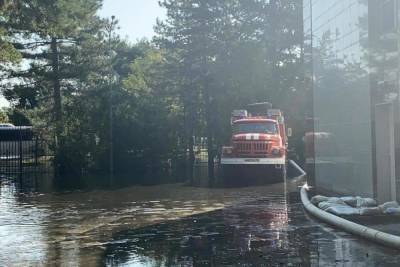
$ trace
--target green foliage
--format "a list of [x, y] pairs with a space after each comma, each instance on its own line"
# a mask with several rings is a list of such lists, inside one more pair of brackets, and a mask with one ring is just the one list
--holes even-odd
[[[90, 0], [86, 1], [76, 0], [71, 1], [59, 0], [20, 0], [12, 2], [15, 8], [8, 9], [7, 18], [4, 22], [4, 27], [14, 34], [13, 39], [13, 44], [23, 57], [24, 68], [16, 68], [12, 65], [7, 72], [7, 83], [2, 84], [2, 90], [4, 95], [16, 109], [23, 111], [37, 126], [46, 127], [50, 135], [55, 137], [52, 145], [59, 165], [67, 161], [58, 160], [64, 145], [62, 141], [65, 134], [65, 120], [68, 115], [64, 111], [64, 105], [71, 103], [71, 99], [77, 97], [86, 85], [92, 70], [99, 67], [99, 61], [101, 57], [105, 58], [105, 54], [97, 54], [101, 48], [105, 47], [102, 30], [105, 22], [95, 15], [101, 4], [101, 0]], [[104, 77], [104, 73], [99, 73], [99, 77]]]
[[0, 33], [0, 62], [4, 63], [11, 62], [20, 62], [21, 58], [21, 56], [18, 52], [10, 43], [5, 40], [4, 41], [4, 36], [1, 36], [1, 31]]
[[[155, 41], [170, 54], [176, 55], [174, 79], [179, 82], [179, 96], [186, 112], [185, 125], [188, 148], [190, 149], [192, 136], [207, 136], [209, 159], [215, 157], [215, 148], [229, 141], [230, 130], [229, 119], [231, 110], [253, 102], [271, 101], [276, 107], [290, 110], [286, 114], [290, 118], [303, 119], [305, 101], [300, 101], [304, 96], [303, 92], [300, 50], [302, 39], [301, 13], [302, 1], [260, 0], [240, 1], [224, 0], [208, 1], [164, 0], [160, 4], [167, 9], [168, 18], [164, 21], [159, 21], [156, 28], [158, 34]], [[208, 164], [214, 164], [211, 159]]]
[[10, 3], [6, 2], [1, 2], [0, 0], [0, 64], [9, 63], [16, 63], [20, 62], [21, 58], [21, 56], [19, 52], [15, 48], [12, 44], [11, 36], [10, 35], [5, 28], [2, 22], [7, 21], [9, 18], [9, 11], [15, 8], [15, 6]]
[[168, 159], [193, 152], [193, 136], [207, 136], [211, 160], [221, 145], [229, 141], [230, 135], [229, 119], [231, 110], [252, 102], [269, 100], [282, 109], [290, 108], [289, 116], [301, 117], [303, 107], [291, 108], [297, 104], [302, 102], [300, 46], [301, 38], [301, 1], [218, 0], [212, 1], [188, 0], [165, 0], [160, 3], [167, 11], [167, 19], [156, 24], [157, 34], [153, 42], [140, 42], [134, 45], [129, 45], [114, 34], [117, 22], [100, 19], [96, 14], [101, 4], [101, 0], [15, 0], [2, 16], [1, 26], [6, 32], [0, 32], [0, 40], [13, 40], [4, 44], [15, 52], [14, 56], [4, 56], [4, 60], [17, 61], [20, 54], [26, 68], [18, 68], [14, 65], [4, 71], [9, 81], [0, 85], [4, 95], [11, 102], [14, 114], [10, 119], [20, 120], [28, 118], [25, 122], [48, 129], [48, 136], [55, 137], [52, 146], [56, 155], [56, 163], [60, 171], [78, 173], [88, 168], [94, 171], [106, 171], [109, 167], [110, 141], [110, 108], [113, 115], [113, 139], [115, 166], [116, 171], [133, 170], [143, 170], [149, 166], [160, 166]]
[[0, 109], [0, 123], [8, 123], [9, 121], [7, 113], [5, 110]]
[[29, 120], [23, 110], [14, 109], [10, 109], [7, 111], [8, 121], [17, 126], [27, 126], [32, 125], [31, 121]]
[[124, 81], [124, 87], [129, 101], [123, 105], [118, 105], [116, 114], [130, 114], [129, 116], [123, 115], [121, 122], [128, 129], [135, 131], [136, 138], [132, 138], [132, 145], [143, 152], [145, 158], [149, 160], [165, 157], [174, 150], [177, 140], [177, 132], [179, 128], [178, 116], [182, 115], [178, 100], [171, 92], [170, 85], [165, 80], [166, 76], [165, 71], [166, 60], [162, 52], [152, 48], [146, 52], [144, 56], [135, 60], [131, 67], [132, 71], [130, 75]]
[[113, 128], [114, 157], [117, 171], [124, 171], [123, 168], [132, 168], [132, 164], [140, 161], [132, 156], [132, 152], [136, 149], [135, 144], [140, 144], [141, 140], [135, 138], [137, 129], [135, 109], [135, 98], [123, 88], [122, 80], [130, 73], [130, 66], [133, 61], [144, 53], [143, 49], [138, 45], [132, 47], [113, 38], [112, 47], [114, 57], [110, 59], [108, 42], [104, 42], [101, 46], [97, 41], [86, 45], [78, 58], [85, 57], [91, 65], [86, 68], [87, 75], [85, 80], [81, 80], [78, 85], [81, 89], [74, 95], [64, 100], [64, 129], [61, 139], [61, 161], [67, 163], [62, 166], [61, 172], [71, 172], [79, 173], [83, 168], [95, 171], [107, 171], [109, 167], [110, 123], [109, 117], [110, 101], [110, 96], [112, 92], [113, 106], [113, 115], [114, 119]]
[[[95, 15], [97, 10], [100, 6], [100, 0], [81, 1], [77, 0], [69, 1], [59, 0], [55, 1], [51, 0], [19, 0], [14, 2], [15, 8], [8, 10], [8, 18], [4, 24], [10, 32], [15, 32], [14, 41], [14, 46], [22, 55], [25, 63], [29, 68], [18, 69], [10, 68], [7, 78], [12, 82], [3, 85], [3, 90], [7, 99], [20, 109], [29, 109], [47, 106], [45, 113], [52, 109], [54, 113], [53, 120], [59, 120], [62, 107], [61, 103], [60, 94], [68, 96], [78, 90], [75, 85], [77, 80], [84, 79], [87, 72], [79, 72], [86, 67], [80, 59], [76, 58], [81, 48], [91, 39], [96, 38], [101, 22]], [[15, 79], [20, 80], [16, 84]]]

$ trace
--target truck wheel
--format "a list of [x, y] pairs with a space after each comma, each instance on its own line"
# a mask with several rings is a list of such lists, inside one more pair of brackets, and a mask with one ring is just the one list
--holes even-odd
[[277, 167], [279, 166], [276, 167], [275, 172], [277, 180], [282, 181], [286, 178], [286, 165], [280, 165], [282, 166]]

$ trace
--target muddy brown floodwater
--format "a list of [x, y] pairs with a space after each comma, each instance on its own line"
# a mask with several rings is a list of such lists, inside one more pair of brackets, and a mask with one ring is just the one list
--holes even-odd
[[222, 189], [198, 188], [176, 184], [141, 187], [135, 186], [122, 189], [62, 192], [54, 193], [26, 192], [19, 190], [14, 181], [2, 178], [0, 189], [0, 266], [38, 266], [42, 265], [89, 266], [237, 266], [398, 266], [400, 255], [397, 251], [378, 246], [333, 229], [314, 220], [304, 213], [298, 194], [300, 181], [294, 180], [264, 186], [254, 187]]

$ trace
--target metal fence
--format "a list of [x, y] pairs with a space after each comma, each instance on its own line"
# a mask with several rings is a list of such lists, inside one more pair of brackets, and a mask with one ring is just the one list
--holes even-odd
[[30, 127], [10, 127], [8, 128], [0, 128], [0, 174], [5, 175], [9, 175], [29, 173], [41, 173], [50, 171], [51, 167], [52, 157], [47, 144], [41, 136], [40, 132], [36, 132]]

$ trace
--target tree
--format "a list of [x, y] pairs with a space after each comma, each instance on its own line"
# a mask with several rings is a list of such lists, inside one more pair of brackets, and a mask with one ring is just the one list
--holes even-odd
[[[271, 100], [278, 108], [292, 107], [294, 96], [300, 99], [299, 76], [301, 3], [296, 0], [285, 1], [251, 0], [247, 1], [231, 0], [204, 1], [198, 0], [163, 0], [160, 4], [168, 10], [166, 21], [159, 21], [156, 26], [157, 35], [152, 42], [141, 42], [132, 46], [124, 42], [116, 35], [110, 34], [110, 29], [117, 25], [111, 21], [102, 19], [95, 16], [102, 0], [14, 0], [0, 24], [5, 30], [7, 39], [22, 56], [23, 60], [19, 68], [15, 64], [4, 71], [9, 82], [0, 85], [15, 114], [24, 113], [33, 125], [46, 127], [54, 138], [54, 149], [58, 166], [66, 172], [72, 169], [76, 173], [87, 166], [93, 170], [104, 170], [109, 164], [108, 156], [113, 142], [115, 158], [120, 170], [127, 166], [131, 169], [139, 169], [154, 163], [160, 164], [177, 155], [189, 155], [190, 170], [194, 161], [194, 136], [207, 137], [209, 177], [213, 184], [214, 161], [222, 145], [230, 140], [230, 114], [233, 109], [240, 108], [252, 102]], [[294, 108], [290, 113], [298, 116]], [[115, 119], [112, 125], [110, 115]]]
[[182, 112], [179, 101], [173, 92], [173, 85], [166, 77], [166, 60], [164, 52], [153, 47], [149, 47], [143, 56], [135, 60], [131, 66], [131, 73], [124, 81], [125, 101], [121, 101], [117, 108], [116, 112], [119, 118], [119, 124], [124, 125], [124, 128], [131, 132], [135, 132], [134, 137], [129, 140], [125, 139], [124, 145], [131, 144], [130, 149], [142, 157], [148, 164], [152, 162], [160, 162], [169, 158], [173, 158], [172, 152], [177, 149], [180, 124], [179, 121]]
[[205, 133], [207, 139], [209, 175], [211, 183], [213, 182], [215, 149], [215, 132], [216, 124], [215, 115], [217, 105], [216, 96], [218, 81], [214, 75], [218, 62], [229, 54], [230, 41], [235, 40], [233, 21], [232, 12], [239, 2], [222, 0], [210, 2], [198, 1], [175, 1], [165, 0], [160, 4], [168, 10], [168, 19], [163, 22], [159, 21], [156, 30], [158, 34], [157, 43], [179, 58], [176, 76], [181, 82], [180, 97], [184, 106], [188, 145], [190, 152], [190, 161], [193, 162], [193, 136], [197, 127], [202, 125], [201, 121], [204, 121]]
[[[11, 43], [10, 37], [8, 33], [3, 24], [3, 23], [0, 22], [0, 65], [2, 65], [6, 63], [16, 63], [20, 62], [21, 58], [20, 54]], [[4, 1], [0, 1], [0, 18], [2, 22], [7, 21], [9, 18], [9, 11], [14, 9], [15, 7], [12, 2]]]
[[12, 2], [15, 8], [7, 10], [8, 17], [4, 24], [7, 31], [12, 37], [14, 46], [21, 54], [24, 59], [24, 64], [29, 66], [17, 69], [13, 68], [8, 71], [9, 84], [3, 85], [4, 95], [16, 108], [29, 110], [34, 108], [35, 112], [30, 115], [38, 114], [34, 119], [38, 120], [40, 116], [44, 125], [51, 127], [55, 139], [56, 160], [58, 155], [58, 148], [63, 145], [60, 142], [64, 131], [63, 104], [69, 96], [78, 93], [81, 88], [77, 86], [79, 82], [86, 79], [89, 72], [86, 67], [91, 64], [86, 64], [87, 57], [81, 57], [85, 46], [95, 38], [100, 41], [102, 21], [97, 17], [96, 13], [101, 4], [101, 0], [91, 0], [85, 1], [75, 0], [71, 1], [63, 0], [16, 0]]
[[1, 109], [0, 110], [0, 123], [5, 123], [9, 122], [8, 118], [7, 113], [5, 110]]
[[[11, 71], [9, 78], [18, 78], [22, 82], [17, 85], [11, 84], [10, 90], [16, 89], [20, 91], [19, 95], [26, 91], [27, 96], [24, 101], [19, 100], [19, 105], [27, 107], [36, 107], [38, 101], [44, 102], [52, 98], [52, 115], [56, 130], [58, 136], [62, 131], [62, 93], [72, 93], [74, 89], [74, 82], [80, 76], [72, 61], [76, 48], [98, 31], [98, 21], [96, 14], [101, 2], [100, 0], [81, 1], [77, 0], [73, 1], [57, 0], [58, 1], [42, 0], [31, 1], [15, 0], [16, 8], [9, 11], [9, 18], [6, 23], [9, 32], [13, 33], [14, 45], [21, 53], [23, 57], [30, 66], [27, 70]], [[12, 93], [8, 92], [9, 99], [13, 101]]]
[[[137, 137], [136, 110], [136, 99], [124, 89], [123, 82], [130, 75], [132, 62], [144, 55], [148, 49], [148, 45], [142, 43], [132, 46], [120, 40], [116, 35], [111, 41], [111, 50], [108, 38], [86, 43], [79, 51], [77, 57], [82, 60], [82, 71], [87, 72], [84, 79], [79, 81], [77, 86], [81, 89], [64, 102], [64, 128], [62, 154], [62, 161], [68, 163], [63, 173], [78, 172], [82, 169], [86, 169], [92, 172], [103, 173], [109, 170], [110, 136], [110, 126], [115, 132], [113, 137], [115, 169], [116, 173], [123, 172], [128, 170], [132, 172], [137, 171], [140, 166], [138, 159], [133, 157], [131, 152], [135, 150], [135, 145], [144, 141]], [[114, 122], [111, 127], [109, 114], [111, 89], [113, 94], [112, 101]], [[153, 123], [145, 121], [145, 123]]]
[[167, 9], [167, 20], [158, 22], [156, 29], [158, 35], [155, 40], [160, 46], [179, 58], [175, 77], [181, 81], [180, 97], [187, 113], [186, 125], [189, 150], [192, 145], [191, 141], [195, 131], [199, 134], [205, 133], [208, 141], [208, 161], [210, 181], [213, 180], [214, 158], [219, 148], [229, 137], [229, 118], [231, 110], [252, 102], [269, 100], [279, 107], [288, 108], [294, 104], [292, 100], [301, 89], [301, 63], [299, 50], [302, 41], [301, 14], [302, 6], [299, 0], [283, 1], [278, 0], [270, 1], [237, 1], [219, 0], [210, 2], [200, 1], [178, 1], [164, 0], [160, 4]]

